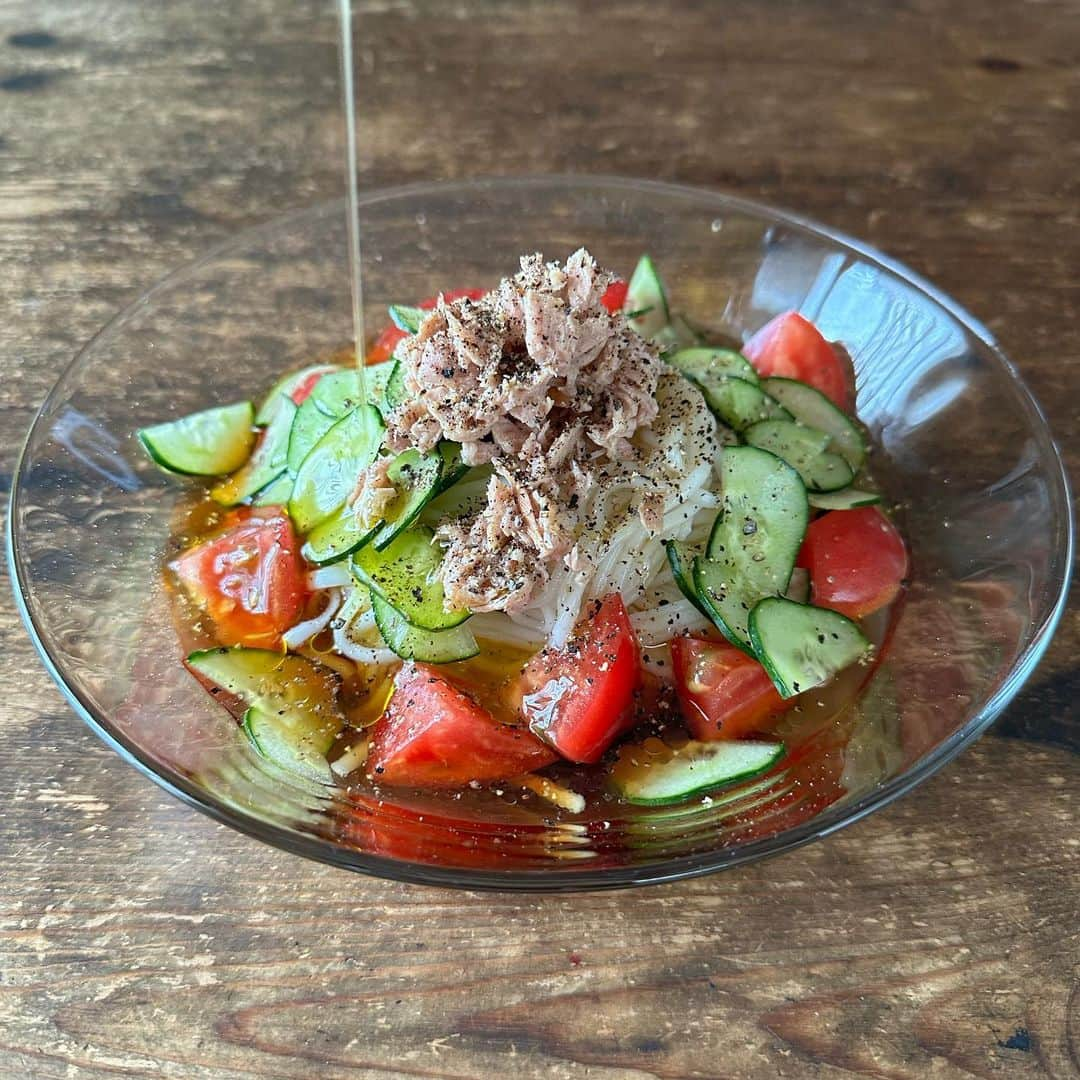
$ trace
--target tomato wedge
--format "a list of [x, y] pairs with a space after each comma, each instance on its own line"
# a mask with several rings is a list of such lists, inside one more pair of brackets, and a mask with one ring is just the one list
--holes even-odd
[[897, 596], [908, 573], [908, 555], [903, 539], [889, 520], [875, 506], [855, 509], [830, 511], [809, 525], [797, 563], [810, 571], [813, 604], [833, 609], [852, 618], [861, 618], [890, 604]]
[[[372, 366], [390, 359], [397, 345], [409, 335], [391, 323], [382, 331], [366, 354], [365, 361], [366, 366]], [[477, 289], [459, 289], [442, 292], [442, 296], [447, 303], [463, 298], [477, 300], [486, 295], [487, 290]], [[435, 309], [438, 297], [430, 297], [421, 301], [417, 306], [425, 310]]]
[[379, 784], [424, 787], [463, 787], [475, 780], [481, 782], [506, 779], [541, 768], [556, 760], [556, 755], [524, 727], [499, 723], [487, 710], [429, 665], [406, 663], [395, 677], [395, 690], [387, 709], [374, 727], [367, 763], [368, 776]]
[[742, 351], [760, 375], [785, 377], [805, 382], [819, 390], [842, 410], [850, 411], [853, 402], [854, 374], [846, 355], [842, 358], [811, 322], [792, 311], [777, 316], [757, 332], [745, 345]]
[[601, 303], [612, 315], [623, 309], [628, 291], [628, 282], [617, 279], [610, 284], [601, 298]]
[[695, 740], [714, 741], [742, 738], [759, 730], [766, 719], [786, 710], [790, 703], [781, 698], [761, 664], [733, 645], [695, 637], [676, 637], [671, 643], [676, 691], [686, 724]]
[[299, 620], [307, 597], [300, 546], [289, 518], [276, 507], [261, 511], [244, 509], [226, 514], [224, 531], [181, 554], [170, 564], [182, 586], [213, 621], [221, 644], [273, 648], [280, 646], [282, 633]]
[[544, 650], [531, 660], [523, 672], [521, 710], [533, 732], [571, 762], [595, 763], [616, 738], [634, 724], [633, 701], [641, 677], [638, 645], [621, 596], [613, 593], [585, 621], [583, 630], [562, 650]]

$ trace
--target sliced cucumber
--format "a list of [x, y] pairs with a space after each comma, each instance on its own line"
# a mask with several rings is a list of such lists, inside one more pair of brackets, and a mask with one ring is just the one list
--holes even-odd
[[299, 655], [268, 650], [236, 647], [204, 650], [192, 653], [186, 660], [187, 666], [201, 677], [243, 700], [246, 705], [275, 718], [324, 755], [344, 725], [344, 719], [336, 703], [337, 679], [333, 672]]
[[751, 426], [768, 419], [791, 419], [790, 414], [778, 403], [756, 385], [743, 379], [733, 376], [715, 376], [706, 384], [699, 383], [709, 409], [724, 423], [736, 431], [741, 432]]
[[297, 409], [290, 431], [287, 455], [287, 465], [289, 472], [295, 475], [299, 470], [304, 460], [313, 448], [330, 429], [336, 421], [335, 417], [329, 415], [320, 408], [316, 401], [309, 396]]
[[253, 506], [265, 506], [274, 505], [287, 507], [293, 488], [293, 478], [288, 472], [284, 472], [269, 484], [258, 492], [251, 500]]
[[697, 595], [704, 606], [706, 615], [730, 642], [749, 654], [753, 652], [749, 634], [749, 614], [762, 598], [779, 594], [785, 586], [783, 570], [777, 567], [750, 565], [750, 569], [727, 557], [717, 560], [698, 557], [692, 563], [692, 578]]
[[346, 503], [325, 521], [311, 530], [301, 550], [302, 556], [310, 562], [322, 565], [334, 563], [353, 553], [370, 541], [379, 526], [365, 529], [361, 527], [351, 506]]
[[711, 560], [732, 559], [740, 576], [766, 568], [781, 584], [779, 592], [785, 589], [803, 541], [809, 520], [807, 492], [799, 474], [788, 464], [773, 454], [752, 446], [725, 447], [721, 460], [722, 506], [712, 530], [706, 551]]
[[623, 799], [636, 805], [657, 806], [678, 803], [719, 788], [758, 776], [772, 768], [784, 756], [784, 743], [759, 741], [722, 741], [708, 742], [690, 741], [680, 747], [668, 747], [657, 740], [651, 740], [649, 745], [623, 747], [611, 772], [612, 786]]
[[364, 404], [359, 369], [351, 368], [333, 373], [320, 379], [311, 392], [310, 398], [320, 410], [330, 417], [340, 419], [359, 405]]
[[841, 455], [848, 463], [854, 473], [858, 473], [865, 460], [867, 451], [865, 438], [856, 424], [821, 392], [805, 383], [785, 378], [771, 377], [761, 381], [762, 388], [785, 408], [799, 423], [825, 432], [830, 438], [829, 449]]
[[243, 466], [229, 477], [211, 488], [211, 497], [224, 506], [234, 506], [247, 501], [266, 488], [285, 472], [291, 431], [297, 408], [290, 398], [284, 397], [269, 423], [265, 428], [254, 451]]
[[243, 730], [260, 755], [292, 774], [327, 785], [333, 784], [333, 777], [325, 755], [330, 746], [323, 747], [324, 737], [295, 727], [282, 717], [253, 707], [246, 711], [242, 724]]
[[442, 578], [442, 552], [435, 540], [433, 530], [425, 526], [415, 526], [397, 536], [383, 552], [369, 545], [352, 555], [352, 566], [357, 577], [377, 595], [397, 610], [410, 624], [423, 630], [436, 631], [448, 630], [463, 623], [472, 614], [466, 610], [445, 611]]
[[753, 650], [782, 696], [790, 697], [825, 683], [839, 672], [867, 655], [872, 645], [856, 624], [845, 616], [830, 610], [797, 603], [780, 597], [770, 597], [760, 601], [750, 613], [749, 630]]
[[747, 443], [769, 451], [785, 461], [798, 471], [808, 489], [821, 492], [837, 490], [851, 484], [854, 474], [848, 462], [841, 456], [828, 450], [831, 440], [827, 433], [789, 420], [773, 419], [754, 424], [741, 432]]
[[204, 410], [173, 421], [141, 429], [136, 434], [153, 461], [165, 470], [185, 475], [216, 476], [228, 474], [240, 468], [250, 455], [255, 436], [253, 428], [254, 410], [250, 401]]
[[255, 417], [255, 423], [260, 426], [267, 426], [272, 422], [281, 406], [283, 398], [293, 404], [291, 398], [298, 388], [316, 375], [333, 373], [342, 370], [338, 367], [329, 365], [313, 365], [289, 374], [280, 379], [272, 388], [260, 406]]
[[425, 455], [414, 449], [409, 449], [396, 456], [387, 470], [387, 476], [398, 493], [384, 513], [383, 522], [373, 537], [374, 546], [381, 551], [386, 549], [398, 535], [412, 525], [427, 504], [439, 493], [444, 464], [443, 456], [437, 450]]
[[404, 365], [399, 358], [393, 361], [393, 369], [388, 379], [384, 394], [384, 408], [387, 413], [396, 409], [408, 399], [409, 395], [405, 383], [405, 374]]
[[443, 461], [443, 470], [439, 481], [438, 494], [444, 492], [466, 476], [470, 470], [470, 466], [462, 461], [460, 444], [447, 440], [442, 440], [438, 445], [438, 449]]
[[371, 604], [375, 621], [386, 645], [401, 658], [436, 664], [449, 663], [471, 658], [479, 654], [479, 646], [472, 632], [465, 625], [446, 630], [433, 632], [413, 626], [402, 615], [375, 592], [370, 592]]
[[675, 581], [682, 594], [707, 618], [711, 618], [711, 614], [702, 601], [693, 582], [693, 563], [696, 556], [687, 543], [676, 541], [666, 541], [665, 548], [668, 560]]
[[809, 494], [809, 501], [811, 506], [817, 509], [830, 510], [840, 510], [851, 509], [879, 504], [882, 500], [880, 494], [849, 487], [834, 492], [813, 492]]
[[719, 378], [733, 376], [756, 385], [758, 381], [757, 373], [750, 362], [740, 353], [731, 349], [717, 348], [694, 347], [680, 350], [668, 358], [668, 362], [688, 378], [701, 385], [706, 385]]
[[390, 318], [396, 327], [407, 334], [416, 334], [423, 319], [431, 312], [416, 307], [401, 305], [390, 305], [388, 309]]
[[373, 405], [361, 405], [333, 425], [306, 456], [297, 474], [289, 504], [289, 513], [299, 530], [304, 534], [329, 518], [340, 509], [353, 489], [360, 473], [370, 465], [378, 452], [384, 429], [381, 414]]
[[396, 362], [389, 360], [376, 365], [365, 368], [365, 379], [368, 401], [385, 413], [386, 409], [386, 389], [393, 374]]
[[749, 613], [762, 597], [780, 594], [786, 589], [810, 519], [805, 487], [795, 470], [775, 456], [756, 447], [725, 447], [721, 461], [723, 503], [712, 530], [706, 551], [707, 558], [694, 560], [692, 574], [693, 584], [707, 615], [731, 642], [746, 651], [751, 651], [748, 623]]
[[627, 312], [636, 312], [646, 309], [646, 313], [629, 320], [634, 329], [644, 338], [651, 339], [670, 324], [670, 314], [665, 287], [650, 256], [646, 254], [641, 256], [630, 280], [623, 308]]

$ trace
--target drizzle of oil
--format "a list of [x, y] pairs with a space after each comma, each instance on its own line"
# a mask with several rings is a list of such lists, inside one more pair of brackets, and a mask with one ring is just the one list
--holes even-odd
[[344, 111], [346, 152], [345, 157], [347, 196], [347, 222], [355, 362], [359, 372], [361, 399], [368, 402], [365, 368], [363, 357], [365, 337], [364, 329], [357, 172], [358, 168], [354, 68], [352, 48], [352, 0], [339, 0], [339, 50]]

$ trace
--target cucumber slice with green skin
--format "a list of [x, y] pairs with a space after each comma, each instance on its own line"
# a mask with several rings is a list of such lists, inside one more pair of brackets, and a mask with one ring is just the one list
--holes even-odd
[[251, 501], [253, 506], [266, 506], [273, 505], [287, 507], [293, 488], [293, 478], [288, 472], [284, 472], [256, 494]]
[[796, 567], [792, 572], [787, 588], [784, 594], [785, 598], [804, 604], [808, 604], [810, 600], [810, 579], [809, 572], [804, 568]]
[[735, 431], [740, 432], [764, 420], [775, 419], [791, 420], [790, 413], [755, 384], [734, 376], [715, 376], [707, 383], [698, 383], [708, 406], [715, 416]]
[[248, 707], [273, 717], [324, 755], [344, 725], [344, 719], [336, 703], [337, 678], [333, 672], [299, 655], [269, 650], [235, 647], [200, 650], [189, 655], [185, 664], [195, 673], [229, 693], [239, 697]]
[[463, 625], [448, 630], [433, 632], [413, 626], [394, 608], [375, 593], [371, 592], [371, 603], [375, 622], [386, 645], [401, 658], [436, 664], [449, 663], [468, 659], [479, 654], [480, 648], [473, 634]]
[[373, 537], [372, 542], [379, 551], [385, 550], [399, 534], [411, 527], [426, 505], [439, 493], [444, 464], [443, 456], [437, 450], [425, 455], [414, 449], [410, 449], [398, 454], [387, 469], [387, 477], [397, 490], [397, 496], [386, 508], [382, 523]]
[[287, 469], [295, 476], [298, 472], [304, 460], [313, 448], [336, 422], [335, 418], [326, 414], [310, 396], [297, 409], [290, 432], [287, 456]]
[[612, 787], [626, 801], [637, 805], [658, 806], [675, 804], [726, 786], [761, 775], [777, 764], [785, 753], [784, 743], [774, 742], [733, 740], [710, 742], [689, 741], [679, 748], [666, 748], [666, 755], [643, 747], [627, 746], [622, 749], [610, 775]]
[[846, 488], [833, 492], [813, 492], [809, 494], [809, 501], [811, 506], [817, 509], [828, 510], [840, 510], [851, 509], [880, 504], [882, 500], [881, 496], [877, 493], [851, 488]]
[[404, 366], [401, 360], [397, 359], [393, 363], [393, 368], [386, 385], [384, 396], [385, 411], [389, 412], [397, 408], [408, 399], [409, 395], [404, 382], [405, 375]]
[[293, 404], [291, 399], [296, 390], [308, 380], [316, 375], [338, 372], [341, 368], [331, 365], [312, 365], [299, 371], [288, 374], [276, 382], [256, 412], [255, 423], [259, 426], [267, 426], [272, 422], [281, 406], [283, 398]]
[[848, 463], [854, 473], [858, 473], [866, 458], [867, 448], [864, 436], [852, 419], [834, 405], [824, 394], [805, 383], [781, 377], [771, 377], [762, 381], [761, 386], [767, 393], [781, 404], [799, 423], [825, 432], [830, 438], [829, 449], [841, 455]]
[[379, 408], [385, 415], [386, 407], [386, 389], [395, 367], [395, 362], [391, 360], [365, 368], [365, 381], [368, 398], [368, 402]]
[[417, 307], [402, 305], [390, 305], [388, 311], [391, 320], [397, 328], [408, 334], [416, 334], [423, 319], [431, 312]]
[[726, 447], [721, 458], [722, 505], [713, 527], [706, 550], [709, 560], [731, 559], [736, 568], [736, 581], [764, 571], [781, 583], [778, 592], [786, 588], [809, 524], [809, 509], [806, 488], [796, 470], [775, 455], [752, 446]]
[[779, 594], [786, 585], [783, 571], [775, 567], [754, 568], [748, 572], [746, 567], [727, 557], [717, 560], [698, 557], [692, 563], [692, 578], [695, 589], [708, 617], [728, 640], [749, 655], [754, 655], [749, 635], [749, 614], [762, 598]]
[[810, 519], [806, 488], [795, 470], [774, 455], [754, 447], [726, 447], [721, 462], [723, 501], [709, 539], [705, 559], [694, 560], [691, 580], [707, 615], [730, 641], [745, 651], [751, 652], [748, 624], [750, 610], [764, 597], [786, 591]]
[[384, 432], [384, 424], [378, 409], [371, 405], [361, 405], [333, 425], [307, 455], [297, 473], [289, 506], [289, 513], [298, 529], [304, 534], [329, 518], [340, 509], [355, 487], [359, 474], [371, 464], [378, 452]]
[[651, 258], [647, 255], [642, 255], [631, 277], [623, 307], [624, 312], [635, 312], [647, 309], [646, 313], [629, 320], [634, 329], [644, 338], [652, 339], [670, 323], [670, 314], [665, 287]]
[[739, 378], [754, 385], [758, 385], [758, 375], [750, 362], [740, 353], [732, 349], [718, 348], [693, 347], [679, 350], [667, 359], [669, 363], [692, 381], [704, 386], [720, 378], [731, 376]]
[[325, 756], [329, 746], [321, 748], [325, 740], [319, 735], [314, 736], [293, 726], [277, 715], [253, 707], [247, 710], [242, 721], [242, 728], [252, 744], [260, 755], [288, 772], [329, 786], [333, 784], [333, 776]]
[[298, 407], [288, 397], [284, 397], [272, 419], [265, 428], [255, 449], [245, 464], [228, 478], [213, 487], [210, 494], [214, 500], [225, 506], [234, 506], [247, 501], [264, 489], [285, 472], [291, 430]]
[[398, 535], [385, 550], [380, 552], [371, 545], [362, 548], [352, 556], [353, 571], [362, 583], [401, 614], [410, 624], [423, 630], [436, 631], [447, 630], [459, 625], [472, 615], [468, 610], [445, 611], [442, 575], [443, 553], [434, 539], [434, 531], [426, 526], [415, 526]]
[[203, 411], [172, 421], [140, 429], [137, 436], [148, 454], [157, 465], [167, 471], [183, 475], [218, 476], [233, 472], [242, 466], [249, 457], [255, 437], [253, 428], [254, 410], [251, 402], [242, 402]]
[[346, 503], [328, 519], [317, 526], [309, 533], [301, 551], [302, 556], [310, 562], [320, 565], [327, 565], [341, 560], [358, 550], [371, 540], [380, 525], [365, 529], [360, 526], [352, 507]]
[[327, 416], [337, 419], [341, 418], [358, 406], [365, 403], [363, 397], [359, 369], [353, 368], [339, 371], [323, 377], [314, 387], [309, 398]]
[[742, 433], [747, 443], [775, 454], [798, 471], [808, 489], [820, 492], [838, 490], [849, 485], [854, 477], [851, 467], [843, 457], [828, 450], [831, 440], [828, 433], [787, 420], [766, 420], [746, 428]]
[[873, 646], [852, 620], [834, 611], [802, 604], [779, 597], [770, 597], [760, 601], [750, 613], [749, 630], [752, 648], [782, 697], [788, 698], [828, 682], [839, 672], [868, 655]]
[[676, 541], [666, 541], [665, 548], [668, 560], [675, 581], [682, 594], [707, 618], [713, 618], [701, 599], [693, 582], [693, 563], [696, 556], [687, 543]]
[[438, 451], [442, 458], [443, 467], [439, 482], [437, 494], [441, 494], [467, 475], [471, 467], [462, 461], [460, 444], [447, 440], [442, 440], [438, 445]]

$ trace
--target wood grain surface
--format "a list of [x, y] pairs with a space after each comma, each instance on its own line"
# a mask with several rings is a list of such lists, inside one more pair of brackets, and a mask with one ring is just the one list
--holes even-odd
[[[1032, 682], [990, 735], [915, 793], [839, 835], [763, 865], [679, 885], [615, 894], [538, 898], [446, 892], [365, 879], [282, 855], [214, 824], [159, 791], [99, 744], [68, 709], [36, 659], [10, 602], [0, 605], [0, 774], [6, 807], [0, 821], [0, 1075], [7, 1077], [823, 1077], [1080, 1077], [1080, 666], [1080, 623], [1073, 609]], [[1074, 0], [802, 0], [555, 2], [363, 0], [358, 7], [364, 183], [543, 170], [614, 172], [717, 186], [791, 207], [872, 242], [924, 273], [987, 321], [1043, 401], [1075, 475], [1080, 459], [1080, 5]], [[141, 289], [229, 233], [342, 191], [341, 136], [332, 4], [313, 1], [0, 0], [0, 467], [6, 485], [31, 414], [77, 346]]]

